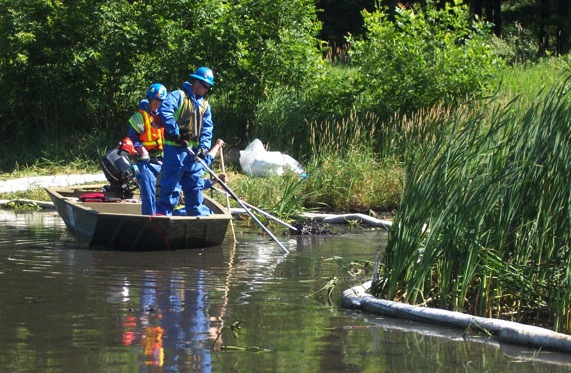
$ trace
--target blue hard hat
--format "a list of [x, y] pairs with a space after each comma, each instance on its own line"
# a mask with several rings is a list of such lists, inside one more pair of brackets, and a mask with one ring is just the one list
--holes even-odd
[[213, 73], [211, 69], [206, 67], [199, 67], [194, 73], [190, 74], [191, 79], [192, 78], [197, 79], [209, 84], [210, 86], [214, 86], [214, 77]]
[[155, 84], [150, 85], [147, 91], [146, 97], [149, 99], [154, 99], [163, 100], [166, 98], [167, 94], [167, 90], [165, 86], [161, 84], [157, 83], [153, 83]]

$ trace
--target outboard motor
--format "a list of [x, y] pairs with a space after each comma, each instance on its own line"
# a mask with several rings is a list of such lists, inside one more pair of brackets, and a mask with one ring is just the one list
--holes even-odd
[[118, 197], [124, 199], [133, 198], [133, 192], [139, 187], [135, 177], [136, 175], [134, 167], [137, 166], [132, 165], [127, 152], [120, 147], [109, 150], [100, 160], [100, 166], [106, 178], [110, 184], [108, 190], [114, 193]]

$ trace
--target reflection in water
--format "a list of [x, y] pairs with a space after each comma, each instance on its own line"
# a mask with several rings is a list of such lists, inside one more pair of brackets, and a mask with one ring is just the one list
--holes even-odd
[[121, 288], [110, 289], [108, 299], [122, 302], [122, 333], [121, 342], [124, 347], [138, 348], [140, 352], [140, 360], [146, 365], [174, 368], [183, 360], [187, 368], [202, 372], [210, 372], [212, 368], [211, 345], [217, 334], [217, 318], [211, 312], [208, 296], [208, 271], [201, 268], [194, 268], [190, 270], [146, 270], [132, 274], [130, 278], [125, 279]]
[[[210, 249], [136, 253], [88, 250], [69, 233], [56, 213], [16, 214], [3, 211], [0, 215], [0, 347], [0, 365], [4, 371], [33, 372], [43, 371], [68, 372], [358, 372], [366, 371], [449, 372], [483, 371], [554, 372], [568, 371], [571, 364], [562, 356], [460, 338], [443, 328], [398, 320], [378, 319], [340, 308], [321, 297], [304, 297], [320, 288], [333, 275], [340, 279], [340, 290], [356, 285], [330, 258], [334, 256], [372, 261], [374, 253], [386, 240], [386, 234], [375, 230], [341, 234], [334, 237], [294, 237], [287, 242], [290, 254], [286, 255], [274, 244], [251, 229], [237, 228], [238, 243], [225, 242], [223, 246]], [[243, 332], [237, 337], [220, 331], [239, 321]], [[230, 352], [222, 346], [236, 346], [244, 349]], [[249, 347], [260, 347], [264, 352], [247, 352]]]
[[[224, 340], [222, 336], [217, 337], [224, 324], [223, 318], [228, 304], [228, 296], [235, 253], [235, 244], [229, 249], [229, 257], [225, 264], [221, 249], [217, 247], [201, 254], [199, 251], [179, 252], [172, 254], [178, 257], [183, 255], [192, 260], [191, 266], [172, 267], [172, 263], [168, 261], [164, 269], [148, 269], [132, 273], [129, 277], [117, 278], [117, 282], [108, 289], [107, 301], [118, 304], [122, 307], [122, 331], [121, 344], [125, 347], [138, 348], [140, 352], [140, 360], [146, 365], [175, 368], [181, 361], [185, 361], [185, 368], [207, 373], [212, 370], [212, 351], [219, 350]], [[226, 273], [221, 284], [223, 292], [219, 298], [221, 302], [217, 310], [212, 309], [208, 294], [214, 283], [208, 268], [226, 266]], [[217, 346], [211, 346], [216, 339]], [[197, 262], [198, 257], [204, 259]]]
[[[82, 344], [80, 335], [112, 334], [115, 328], [109, 328], [104, 320], [116, 313], [120, 330], [119, 344], [107, 346], [125, 348], [136, 353], [142, 365], [177, 369], [183, 361], [186, 369], [203, 372], [211, 371], [211, 343], [217, 334], [211, 323], [208, 286], [216, 283], [208, 269], [220, 269], [225, 265], [222, 247], [207, 251], [193, 250], [176, 252], [125, 254], [118, 252], [98, 252], [84, 249], [81, 242], [66, 236], [66, 230], [59, 218], [50, 214], [16, 214], [5, 211], [0, 218], [4, 220], [0, 236], [0, 251], [2, 259], [0, 269], [4, 309], [0, 318], [0, 328], [9, 335], [0, 345], [16, 343], [23, 333], [38, 341], [48, 336], [41, 330], [51, 329], [69, 337], [57, 338], [59, 342], [42, 345], [48, 350], [53, 348], [65, 350], [70, 342], [74, 345]], [[41, 326], [35, 320], [37, 311], [46, 313], [42, 318], [48, 323]], [[100, 295], [103, 291], [108, 307], [101, 307]], [[14, 359], [11, 364], [21, 368], [21, 361]], [[73, 366], [73, 356], [67, 364]], [[28, 306], [42, 304], [41, 308]], [[6, 304], [11, 307], [6, 313]]]

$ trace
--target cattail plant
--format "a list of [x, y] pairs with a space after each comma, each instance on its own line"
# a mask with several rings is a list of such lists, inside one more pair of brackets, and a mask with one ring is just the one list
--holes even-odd
[[533, 103], [525, 107], [516, 100], [504, 105], [490, 100], [485, 111], [463, 110], [439, 120], [440, 135], [407, 156], [403, 196], [391, 231], [380, 278], [373, 286], [373, 293], [380, 297], [471, 313], [475, 315], [502, 318], [540, 325], [550, 325], [554, 330], [570, 332], [571, 229], [571, 101], [568, 92], [570, 81], [564, 81], [561, 85], [545, 93], [539, 93]]

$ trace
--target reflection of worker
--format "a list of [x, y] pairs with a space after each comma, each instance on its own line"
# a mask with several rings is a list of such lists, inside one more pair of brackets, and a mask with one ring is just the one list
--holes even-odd
[[205, 277], [206, 270], [199, 270], [197, 276], [197, 286], [196, 290], [192, 292], [186, 291], [185, 296], [186, 311], [188, 312], [187, 317], [189, 316], [188, 332], [192, 342], [191, 347], [195, 356], [195, 368], [202, 372], [211, 372], [212, 357], [210, 353], [209, 344], [210, 344], [208, 332], [210, 327], [210, 319], [208, 315], [209, 308], [208, 295], [203, 285], [206, 282]]
[[145, 326], [144, 329], [142, 339], [141, 341], [143, 346], [143, 353], [145, 360], [145, 364], [150, 365], [163, 366], [164, 362], [163, 336], [164, 332], [163, 328], [159, 326]]
[[124, 319], [122, 325], [124, 329], [122, 335], [122, 345], [126, 347], [131, 346], [135, 338], [135, 329], [137, 325], [136, 322], [136, 317], [132, 315], [127, 315]]
[[214, 76], [212, 70], [206, 67], [199, 67], [194, 73], [190, 74], [191, 82], [184, 82], [182, 89], [171, 91], [158, 109], [165, 128], [165, 144], [161, 183], [161, 189], [157, 206], [157, 213], [171, 216], [180, 199], [182, 189], [184, 193], [186, 214], [192, 216], [205, 216], [213, 213], [203, 203], [204, 197], [201, 192], [204, 187], [204, 168], [199, 162], [195, 162], [195, 157], [189, 154], [189, 146], [198, 158], [205, 159], [211, 146], [213, 124], [210, 106], [204, 97], [214, 84]]
[[140, 196], [142, 204], [142, 214], [147, 215], [154, 215], [156, 207], [156, 189], [157, 177], [161, 169], [162, 158], [163, 154], [163, 144], [164, 130], [158, 114], [158, 108], [167, 95], [167, 90], [162, 84], [154, 83], [147, 89], [146, 99], [141, 100], [138, 111], [131, 116], [129, 120], [128, 138], [132, 140], [135, 150], [138, 154], [139, 158], [136, 163], [139, 171], [137, 178], [140, 190]]
[[[205, 288], [207, 271], [198, 269], [198, 273], [193, 273], [190, 277], [171, 275], [166, 287], [160, 292], [159, 305], [170, 310], [164, 313], [161, 325], [165, 331], [165, 338], [163, 338], [163, 347], [167, 352], [184, 351], [188, 370], [207, 373], [212, 371], [211, 339], [208, 333], [211, 326], [208, 314], [210, 306], [207, 292]], [[165, 368], [179, 359], [175, 356], [166, 355]]]
[[139, 316], [127, 315], [123, 320], [123, 333], [122, 338], [123, 346], [141, 346], [140, 359], [146, 366], [157, 366], [169, 371], [177, 371], [182, 358], [179, 354], [183, 352], [187, 369], [207, 373], [212, 371], [211, 340], [213, 339], [210, 333], [212, 330], [211, 319], [208, 315], [210, 305], [207, 292], [203, 285], [207, 283], [206, 271], [200, 270], [189, 277], [183, 272], [174, 271], [170, 276], [156, 276], [161, 272], [147, 271], [141, 276], [140, 292], [136, 298], [140, 301], [139, 308], [142, 312]]
[[143, 328], [141, 338], [141, 343], [143, 347], [143, 357], [146, 365], [150, 365], [163, 366], [164, 362], [163, 336], [164, 330], [161, 325], [163, 317], [158, 303], [157, 294], [159, 285], [155, 273], [151, 272], [147, 272], [144, 277], [143, 287], [141, 297], [141, 305], [144, 313], [140, 318], [140, 323]]

